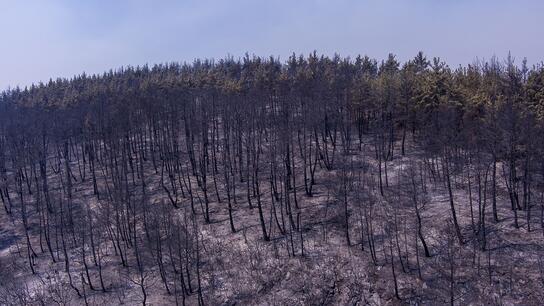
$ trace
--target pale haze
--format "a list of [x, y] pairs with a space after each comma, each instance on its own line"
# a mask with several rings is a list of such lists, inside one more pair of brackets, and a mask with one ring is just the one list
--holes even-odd
[[470, 63], [478, 58], [505, 57], [511, 51], [518, 63], [526, 56], [530, 65], [540, 63], [544, 58], [544, 27], [541, 20], [544, 9], [544, 1], [531, 0], [509, 1], [425, 1], [421, 0], [387, 1], [346, 0], [332, 1], [258, 1], [241, 0], [221, 1], [14, 1], [0, 0], [0, 91], [9, 87], [22, 86], [59, 77], [69, 77], [84, 72], [91, 74], [129, 65], [133, 66], [175, 61], [190, 62], [197, 58], [221, 58], [229, 55], [240, 57], [246, 53], [264, 56], [272, 55], [284, 60], [293, 52], [307, 54], [313, 51], [328, 55], [336, 53], [346, 56], [362, 54], [381, 59], [394, 52], [401, 61], [411, 58], [420, 50], [430, 57], [439, 56], [453, 67]]

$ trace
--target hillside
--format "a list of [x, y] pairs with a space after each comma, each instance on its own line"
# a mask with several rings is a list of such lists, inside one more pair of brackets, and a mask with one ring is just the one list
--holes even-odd
[[442, 305], [539, 305], [544, 297], [544, 145], [542, 117], [544, 101], [544, 68], [516, 66], [511, 58], [453, 70], [437, 59], [430, 61], [422, 54], [403, 64], [392, 55], [381, 63], [367, 57], [345, 58], [313, 55], [292, 57], [286, 62], [256, 57], [129, 68], [98, 75], [84, 75], [4, 92], [0, 98], [0, 197], [4, 208], [0, 213], [0, 305], [16, 305], [173, 305]]

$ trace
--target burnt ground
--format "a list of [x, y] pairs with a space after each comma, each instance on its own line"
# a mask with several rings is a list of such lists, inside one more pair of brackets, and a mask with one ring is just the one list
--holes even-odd
[[[403, 158], [398, 153], [388, 165], [388, 186], [384, 198], [374, 189], [372, 224], [375, 232], [377, 261], [372, 260], [367, 239], [361, 236], [360, 207], [369, 204], [357, 198], [357, 187], [352, 191], [349, 200], [351, 247], [346, 245], [343, 223], [343, 206], [336, 196], [338, 170], [327, 171], [318, 167], [313, 197], [305, 196], [301, 178], [296, 178], [301, 230], [283, 235], [272, 225], [270, 242], [262, 240], [257, 209], [248, 208], [243, 183], [239, 183], [234, 215], [237, 233], [230, 233], [226, 200], [219, 204], [211, 193], [211, 222], [206, 225], [199, 211], [198, 222], [201, 245], [201, 270], [204, 301], [208, 305], [398, 305], [408, 304], [441, 305], [450, 303], [452, 262], [454, 269], [453, 289], [455, 305], [539, 305], [544, 298], [544, 237], [540, 222], [540, 202], [533, 207], [532, 231], [527, 232], [526, 211], [519, 211], [520, 229], [514, 228], [508, 195], [500, 178], [498, 195], [499, 223], [493, 223], [489, 202], [486, 215], [488, 251], [480, 251], [478, 237], [472, 227], [469, 196], [465, 179], [456, 176], [454, 184], [454, 196], [458, 217], [465, 243], [460, 245], [452, 235], [451, 214], [448, 194], [443, 180], [427, 181], [427, 202], [421, 210], [424, 235], [431, 251], [431, 258], [425, 258], [419, 248], [420, 279], [417, 272], [417, 260], [415, 254], [415, 215], [410, 205], [401, 205], [396, 185], [401, 179], [397, 174], [421, 153], [413, 149]], [[39, 251], [38, 233], [31, 230], [33, 242], [38, 253], [35, 277], [29, 272], [19, 218], [14, 219], [1, 211], [0, 216], [0, 274], [2, 290], [30, 292], [32, 296], [50, 294], [61, 304], [82, 305], [83, 301], [66, 286], [63, 262], [52, 263], [47, 254]], [[140, 290], [124, 276], [113, 250], [104, 242], [104, 265], [109, 292], [87, 291], [89, 303], [95, 305], [135, 305], [141, 302]], [[395, 262], [400, 299], [395, 298], [386, 227], [396, 218], [402, 265], [396, 254]], [[167, 295], [156, 270], [151, 273], [149, 283], [149, 305], [170, 305], [176, 302], [174, 295]], [[93, 209], [99, 209], [98, 201], [93, 197], [91, 183], [75, 182], [74, 200], [83, 203], [89, 203]], [[160, 188], [159, 177], [150, 170], [148, 188], [153, 206], [166, 197]], [[377, 169], [374, 154], [368, 147], [365, 154], [355, 153], [351, 159], [367, 164], [369, 174]], [[268, 221], [271, 210], [269, 185], [262, 184], [263, 204]], [[73, 275], [79, 275], [83, 268], [77, 264], [78, 253], [71, 252], [75, 263], [72, 268]], [[186, 300], [189, 305], [197, 304], [197, 297], [195, 293]], [[477, 209], [477, 195], [473, 195], [473, 209]], [[295, 255], [288, 249], [291, 242], [294, 246]], [[304, 256], [301, 255], [301, 239], [304, 247]], [[188, 207], [188, 199], [184, 199], [183, 207]], [[185, 208], [174, 211], [181, 215]]]

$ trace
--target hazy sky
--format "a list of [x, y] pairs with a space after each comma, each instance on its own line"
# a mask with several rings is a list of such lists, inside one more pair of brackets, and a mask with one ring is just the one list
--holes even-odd
[[0, 90], [18, 85], [23, 86], [57, 77], [68, 77], [82, 72], [95, 73], [125, 65], [138, 65], [172, 61], [191, 61], [196, 58], [220, 58], [226, 55], [241, 56], [246, 52], [263, 56], [274, 55], [284, 60], [293, 52], [307, 54], [315, 49], [319, 53], [348, 55], [365, 54], [382, 60], [391, 51], [401, 60], [410, 59], [421, 49], [429, 56], [439, 56], [452, 66], [470, 63], [476, 58], [505, 57], [510, 50], [519, 63], [524, 56], [533, 64], [544, 60], [544, 1], [540, 0], [332, 0], [292, 0], [286, 1], [236, 0], [210, 1], [206, 0], [92, 1], [76, 0], [68, 1], [44, 0], [40, 1], [0, 0]]

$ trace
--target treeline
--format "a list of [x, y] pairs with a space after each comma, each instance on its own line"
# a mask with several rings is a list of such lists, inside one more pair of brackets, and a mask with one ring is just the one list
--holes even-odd
[[[341, 226], [347, 246], [360, 245], [376, 264], [390, 264], [395, 281], [395, 294], [399, 299], [395, 267], [409, 274], [414, 254], [432, 255], [421, 213], [429, 199], [425, 197], [428, 184], [442, 184], [449, 200], [448, 214], [458, 246], [473, 242], [476, 249], [486, 252], [487, 222], [501, 222], [499, 192], [505, 187], [513, 226], [528, 231], [538, 228], [544, 233], [544, 136], [544, 68], [515, 65], [511, 57], [452, 69], [436, 58], [430, 61], [421, 53], [403, 64], [392, 55], [380, 62], [368, 57], [345, 58], [320, 56], [314, 53], [306, 57], [293, 55], [284, 63], [274, 58], [247, 57], [120, 69], [100, 75], [74, 77], [3, 92], [0, 99], [0, 196], [6, 215], [17, 222], [29, 270], [35, 274], [37, 257], [48, 257], [52, 263], [62, 262], [69, 287], [87, 302], [86, 290], [110, 291], [102, 268], [104, 256], [116, 258], [127, 271], [127, 278], [139, 286], [145, 305], [150, 270], [160, 276], [162, 287], [180, 303], [195, 293], [199, 305], [204, 303], [201, 275], [201, 238], [199, 227], [227, 214], [229, 230], [235, 233], [245, 226], [237, 211], [248, 208], [258, 221], [259, 236], [265, 241], [284, 236], [289, 256], [305, 256], [304, 234], [310, 226], [300, 202], [314, 196], [315, 186], [320, 183], [317, 173], [334, 173], [333, 195], [341, 208]], [[376, 219], [380, 199], [399, 204], [412, 213], [415, 245], [401, 232], [394, 209], [381, 214], [390, 217], [385, 225]], [[412, 152], [417, 157], [401, 170], [389, 168], [393, 161]], [[458, 208], [470, 206], [470, 224], [462, 224], [458, 217]], [[455, 198], [456, 188], [469, 190], [469, 204]], [[417, 256], [417, 271], [422, 278]]]

